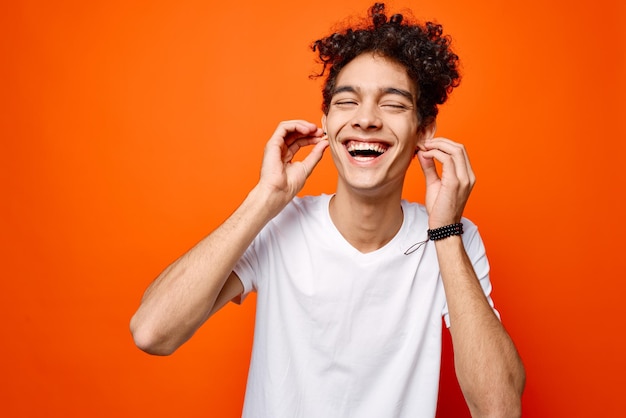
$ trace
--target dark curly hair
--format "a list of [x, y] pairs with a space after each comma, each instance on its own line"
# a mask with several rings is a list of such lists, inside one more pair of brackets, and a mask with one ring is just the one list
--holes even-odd
[[318, 54], [323, 67], [321, 73], [316, 77], [327, 75], [323, 88], [323, 113], [327, 114], [335, 87], [336, 79], [341, 69], [360, 54], [372, 52], [397, 61], [405, 67], [409, 76], [418, 88], [417, 112], [421, 125], [425, 126], [434, 120], [438, 113], [438, 106], [444, 103], [453, 89], [460, 84], [459, 57], [450, 50], [451, 38], [443, 35], [442, 26], [431, 22], [420, 24], [406, 21], [402, 14], [394, 14], [389, 19], [385, 13], [384, 3], [375, 3], [369, 10], [368, 19], [361, 24], [332, 34], [313, 43], [312, 50]]

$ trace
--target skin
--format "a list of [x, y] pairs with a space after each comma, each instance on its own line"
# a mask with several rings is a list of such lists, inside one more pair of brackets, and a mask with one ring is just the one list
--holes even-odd
[[[322, 124], [329, 138], [315, 124], [300, 120], [282, 122], [267, 143], [259, 181], [236, 211], [219, 227], [166, 269], [146, 290], [140, 306], [131, 321], [131, 330], [138, 346], [149, 353], [163, 355], [172, 353], [189, 338], [210, 316], [243, 291], [242, 284], [231, 270], [260, 230], [294, 198], [322, 157], [325, 149], [329, 148], [338, 171], [337, 191], [330, 203], [331, 218], [346, 240], [360, 251], [366, 253], [382, 247], [397, 233], [403, 221], [400, 200], [406, 172], [416, 153], [426, 181], [425, 203], [429, 216], [429, 227], [433, 228], [459, 222], [475, 180], [467, 154], [463, 146], [448, 139], [434, 137], [435, 123], [422, 126], [414, 106], [418, 90], [401, 65], [384, 57], [364, 53], [346, 65], [339, 74], [328, 114], [323, 116]], [[457, 376], [473, 417], [512, 417], [521, 415], [521, 397], [525, 378], [524, 369], [513, 343], [488, 303], [458, 235], [435, 242], [443, 282], [448, 303]], [[377, 158], [353, 158], [346, 148], [355, 143], [375, 145], [386, 150]], [[301, 162], [292, 162], [293, 157], [305, 146], [311, 149]], [[442, 164], [441, 174], [436, 170], [435, 160]]]
[[[401, 65], [378, 56], [363, 54], [346, 65], [337, 77], [335, 93], [331, 101], [328, 114], [322, 118], [322, 124], [328, 133], [331, 153], [339, 174], [336, 193], [331, 202], [330, 213], [334, 223], [346, 239], [356, 248], [364, 253], [378, 249], [394, 237], [401, 226], [403, 217], [400, 206], [401, 194], [406, 173], [418, 146], [424, 147], [425, 142], [434, 132], [434, 124], [424, 128], [420, 127], [416, 111], [417, 90]], [[350, 142], [366, 143], [379, 145], [387, 150], [379, 157], [363, 160], [354, 159], [346, 150]]]
[[[190, 338], [205, 321], [228, 302], [243, 292], [243, 286], [232, 270], [254, 238], [269, 221], [285, 207], [302, 188], [308, 176], [320, 160], [328, 143], [323, 137], [322, 130], [312, 123], [302, 120], [282, 121], [266, 145], [259, 181], [242, 203], [225, 222], [169, 266], [153, 281], [144, 294], [140, 306], [130, 321], [130, 329], [137, 346], [148, 353], [156, 355], [169, 355]], [[300, 162], [290, 162], [301, 147], [314, 146], [309, 155]]]

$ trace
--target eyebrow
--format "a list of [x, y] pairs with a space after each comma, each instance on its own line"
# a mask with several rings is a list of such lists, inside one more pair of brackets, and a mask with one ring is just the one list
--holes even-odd
[[[379, 89], [385, 94], [390, 94], [399, 95], [411, 101], [411, 103], [415, 103], [415, 99], [413, 95], [409, 91], [402, 89], [390, 87]], [[357, 93], [357, 88], [349, 85], [341, 86], [335, 88], [332, 93], [331, 97], [339, 93], [346, 92], [353, 93]]]

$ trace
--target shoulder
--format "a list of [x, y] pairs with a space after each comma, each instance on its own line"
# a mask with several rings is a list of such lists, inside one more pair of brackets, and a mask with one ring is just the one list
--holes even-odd
[[467, 252], [471, 259], [475, 256], [484, 256], [486, 251], [484, 243], [479, 231], [478, 227], [475, 223], [470, 220], [466, 218], [462, 218], [463, 230], [463, 234], [462, 239]]
[[328, 207], [328, 203], [331, 197], [330, 195], [322, 194], [323, 195], [310, 196], [310, 195], [299, 197], [295, 197], [283, 210], [278, 217], [282, 217], [303, 216], [303, 215], [310, 216], [321, 216]]
[[412, 202], [402, 199], [401, 204], [402, 208], [406, 215], [407, 215], [411, 218], [416, 217], [427, 218], [427, 212], [425, 207], [422, 203]]
[[323, 207], [328, 204], [329, 200], [333, 196], [324, 194], [312, 196], [312, 195], [301, 196], [295, 197], [287, 207], [291, 206], [299, 210], [316, 210]]
[[461, 221], [463, 225], [464, 233], [470, 233], [473, 235], [478, 235], [478, 228], [476, 224], [469, 219], [464, 217], [463, 217]]
[[[424, 205], [420, 203], [412, 202], [406, 200], [402, 200], [401, 203], [405, 216], [405, 220], [411, 229], [423, 231], [425, 233], [428, 228], [428, 213]], [[468, 247], [474, 249], [482, 247], [483, 243], [477, 226], [474, 222], [467, 218], [464, 217], [460, 220], [463, 225], [463, 240], [467, 248]]]
[[271, 228], [277, 227], [280, 228], [288, 227], [290, 225], [307, 223], [313, 220], [317, 220], [324, 219], [328, 210], [328, 203], [331, 196], [323, 194], [321, 195], [296, 197], [267, 225]]
[[[428, 214], [426, 209], [424, 205], [420, 203], [407, 201], [408, 200], [402, 200], [401, 203], [403, 210], [410, 220], [419, 219], [428, 219]], [[464, 217], [461, 220], [465, 232], [471, 232], [472, 234], [476, 234], [478, 229], [475, 223], [469, 219]]]

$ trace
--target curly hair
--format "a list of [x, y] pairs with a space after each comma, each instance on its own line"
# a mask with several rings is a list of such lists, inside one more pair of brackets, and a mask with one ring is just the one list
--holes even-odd
[[361, 24], [332, 34], [313, 43], [312, 50], [318, 54], [323, 67], [321, 73], [315, 76], [320, 77], [327, 73], [323, 88], [323, 100], [322, 111], [327, 115], [335, 87], [336, 79], [342, 68], [355, 58], [364, 53], [375, 53], [399, 62], [406, 68], [408, 75], [418, 88], [417, 112], [421, 125], [425, 126], [434, 120], [438, 113], [438, 106], [444, 103], [453, 89], [460, 84], [459, 58], [450, 48], [451, 38], [443, 33], [442, 26], [431, 22], [420, 24], [406, 21], [402, 14], [394, 14], [389, 19], [385, 13], [384, 3], [375, 3], [369, 10], [368, 19]]

